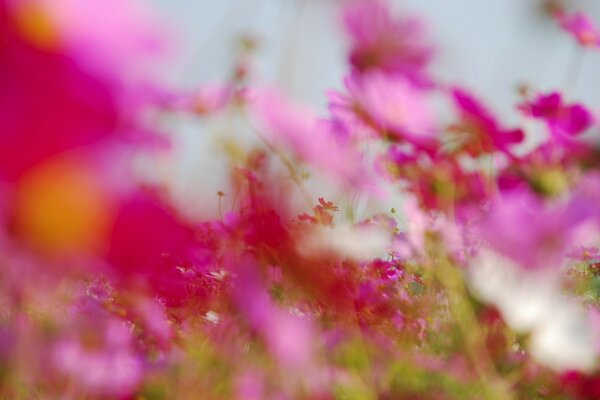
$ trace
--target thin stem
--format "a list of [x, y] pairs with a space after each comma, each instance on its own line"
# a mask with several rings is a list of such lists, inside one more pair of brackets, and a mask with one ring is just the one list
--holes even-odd
[[218, 195], [218, 209], [219, 219], [221, 223], [223, 223], [222, 210], [222, 199], [223, 195], [222, 192], [219, 192]]
[[282, 152], [277, 149], [270, 143], [256, 130], [254, 130], [257, 136], [273, 154], [277, 155], [277, 156], [284, 165], [288, 171], [292, 180], [297, 186], [309, 208], [313, 208], [313, 198], [307, 190], [304, 185], [301, 178], [296, 170], [294, 165]]
[[235, 208], [239, 195], [241, 191], [242, 183], [240, 183], [237, 188], [235, 193], [231, 208], [231, 210], [232, 212]]

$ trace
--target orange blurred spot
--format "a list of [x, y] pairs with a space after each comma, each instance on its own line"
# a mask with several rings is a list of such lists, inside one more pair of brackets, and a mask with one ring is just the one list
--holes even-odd
[[43, 253], [51, 255], [80, 253], [101, 250], [111, 222], [111, 201], [96, 176], [86, 165], [70, 160], [59, 160], [46, 163], [33, 169], [21, 180], [16, 200], [16, 225], [18, 234], [32, 246]]
[[598, 38], [595, 32], [590, 30], [584, 30], [586, 31], [582, 31], [579, 35], [579, 38], [582, 44], [587, 46], [596, 45], [598, 41]]
[[22, 1], [17, 3], [15, 9], [15, 18], [19, 28], [24, 37], [34, 44], [40, 47], [47, 48], [55, 47], [58, 41], [58, 34], [47, 12], [42, 5], [38, 1], [33, 0], [29, 1]]

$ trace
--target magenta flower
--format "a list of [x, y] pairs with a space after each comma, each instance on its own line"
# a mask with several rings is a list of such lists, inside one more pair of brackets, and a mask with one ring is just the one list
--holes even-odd
[[194, 274], [194, 269], [203, 270], [206, 263], [212, 262], [211, 251], [195, 235], [200, 229], [196, 231], [174, 214], [170, 208], [154, 195], [141, 190], [122, 202], [117, 211], [109, 234], [105, 259], [112, 267], [118, 283], [123, 287], [128, 287], [142, 279], [154, 293], [162, 297], [166, 305], [171, 306], [179, 305], [191, 296], [203, 297], [201, 292], [207, 287], [198, 287], [194, 290], [190, 289], [190, 277], [185, 272], [189, 270]]
[[461, 144], [461, 149], [473, 156], [499, 151], [510, 154], [509, 147], [522, 141], [524, 137], [524, 132], [520, 129], [507, 130], [501, 127], [497, 121], [485, 107], [485, 106], [469, 93], [461, 89], [456, 88], [452, 90], [452, 97], [461, 117], [461, 121], [452, 128], [453, 133], [458, 134]]
[[594, 23], [587, 15], [582, 12], [576, 12], [568, 14], [563, 11], [560, 11], [555, 14], [555, 18], [563, 29], [575, 38], [580, 45], [584, 47], [600, 47], [600, 32], [597, 28]]
[[369, 70], [379, 70], [389, 73], [398, 73], [407, 77], [417, 83], [426, 84], [429, 80], [425, 71], [426, 67], [432, 56], [432, 49], [427, 40], [422, 22], [418, 19], [394, 17], [386, 0], [357, 0], [349, 3], [345, 8], [343, 18], [346, 30], [351, 39], [352, 45], [350, 53], [350, 62], [357, 71], [362, 72]]
[[477, 172], [469, 171], [462, 167], [458, 161], [443, 154], [438, 155], [434, 158], [426, 157], [415, 158], [399, 149], [391, 146], [387, 155], [380, 160], [387, 166], [392, 179], [401, 180], [407, 191], [411, 192], [419, 201], [422, 208], [426, 210], [437, 210], [446, 211], [459, 208], [471, 204], [482, 203], [488, 194], [489, 189], [484, 176]]
[[31, 0], [27, 1], [3, 2], [0, 26], [1, 45], [0, 82], [3, 89], [0, 95], [0, 122], [3, 128], [0, 134], [0, 180], [14, 181], [35, 164], [66, 151], [77, 149], [96, 153], [116, 138], [138, 138], [140, 133], [148, 131], [139, 124], [139, 112], [142, 105], [148, 105], [149, 100], [140, 87], [148, 85], [144, 67], [161, 65], [155, 57], [163, 54], [162, 36], [143, 8], [135, 2], [128, 2], [126, 6], [112, 0], [81, 3], [70, 0]]
[[7, 35], [9, 39], [2, 49], [1, 80], [3, 89], [0, 95], [0, 121], [2, 128], [0, 135], [0, 180], [14, 180], [33, 165], [64, 151], [96, 144], [113, 136], [117, 133], [118, 112], [115, 98], [101, 82], [78, 68], [74, 67], [72, 62], [63, 57], [23, 45], [10, 36], [12, 32]]
[[551, 133], [554, 139], [560, 141], [572, 136], [578, 135], [582, 133], [592, 125], [594, 118], [592, 114], [586, 107], [579, 103], [569, 104], [565, 104], [559, 92], [553, 92], [548, 94], [538, 96], [535, 100], [521, 104], [519, 108], [524, 114], [544, 121]]

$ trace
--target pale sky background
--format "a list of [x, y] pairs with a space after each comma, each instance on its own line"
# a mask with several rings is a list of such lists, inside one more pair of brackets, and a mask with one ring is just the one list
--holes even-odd
[[[592, 109], [600, 114], [600, 51], [586, 51], [581, 61], [578, 78], [574, 80], [572, 64], [581, 56], [573, 39], [561, 32], [554, 22], [541, 16], [539, 10], [540, 0], [398, 0], [393, 2], [399, 11], [421, 16], [429, 26], [433, 41], [438, 50], [433, 67], [434, 75], [446, 82], [464, 85], [472, 90], [506, 120], [514, 122], [519, 118], [513, 107], [518, 99], [515, 88], [520, 83], [525, 82], [542, 91], [563, 88], [568, 99], [585, 101]], [[339, 0], [151, 0], [159, 9], [159, 15], [172, 25], [182, 46], [185, 62], [170, 71], [172, 81], [184, 87], [195, 87], [206, 83], [224, 81], [230, 74], [236, 40], [241, 34], [251, 34], [260, 38], [262, 44], [257, 56], [256, 71], [259, 83], [283, 87], [294, 99], [322, 110], [326, 104], [325, 90], [340, 87], [346, 68], [346, 44], [339, 21]], [[195, 121], [178, 121], [175, 125], [181, 134], [177, 151], [168, 164], [168, 173], [174, 182], [176, 196], [180, 199], [194, 199], [199, 209], [206, 208], [207, 203], [214, 207], [217, 198], [211, 194], [222, 189], [226, 164], [218, 149], [219, 139], [228, 134], [237, 134], [235, 123], [226, 120], [208, 124]], [[569, 1], [571, 9], [585, 11], [600, 22], [600, 1], [593, 0]], [[190, 204], [183, 206], [193, 212]]]
[[[340, 86], [340, 79], [345, 70], [345, 45], [337, 13], [339, 2], [334, 0], [152, 0], [159, 8], [166, 19], [172, 21], [180, 37], [187, 41], [186, 45], [190, 50], [184, 67], [174, 73], [178, 82], [199, 83], [225, 79], [232, 61], [235, 38], [244, 33], [254, 34], [262, 39], [263, 47], [259, 54], [259, 72], [264, 82], [276, 83], [288, 88], [297, 99], [319, 106], [325, 105], [324, 89]], [[549, 89], [565, 83], [569, 63], [575, 55], [575, 43], [558, 29], [553, 22], [539, 17], [539, 0], [395, 0], [399, 12], [405, 11], [421, 16], [429, 25], [438, 52], [434, 68], [436, 75], [448, 81], [463, 83], [483, 94], [486, 99], [502, 110], [510, 110], [515, 83], [526, 81], [543, 89]], [[586, 52], [582, 65], [580, 77], [568, 95], [600, 105], [600, 81], [596, 77], [600, 61], [600, 52]], [[573, 9], [584, 10], [600, 21], [600, 0], [570, 1]]]

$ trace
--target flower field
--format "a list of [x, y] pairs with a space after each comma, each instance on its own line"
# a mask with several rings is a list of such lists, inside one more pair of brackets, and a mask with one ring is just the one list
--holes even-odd
[[[0, 399], [240, 399], [385, 400], [406, 399], [600, 399], [600, 108], [572, 97], [576, 74], [546, 90], [514, 82], [517, 99], [509, 117], [494, 110], [479, 88], [442, 79], [434, 72], [440, 49], [423, 17], [385, 0], [331, 0], [344, 41], [345, 70], [336, 87], [321, 94], [327, 105], [319, 110], [294, 98], [282, 85], [262, 79], [257, 60], [270, 39], [245, 34], [232, 46], [234, 51], [227, 80], [185, 86], [173, 84], [163, 77], [182, 52], [174, 28], [149, 2], [129, 0], [0, 0]], [[600, 50], [600, 32], [591, 16], [565, 2], [545, 1], [539, 13], [573, 44], [577, 57]], [[217, 126], [216, 145], [193, 156], [204, 161], [203, 167], [185, 173], [179, 133], [183, 120], [193, 136]], [[203, 180], [218, 181], [217, 191]]]

